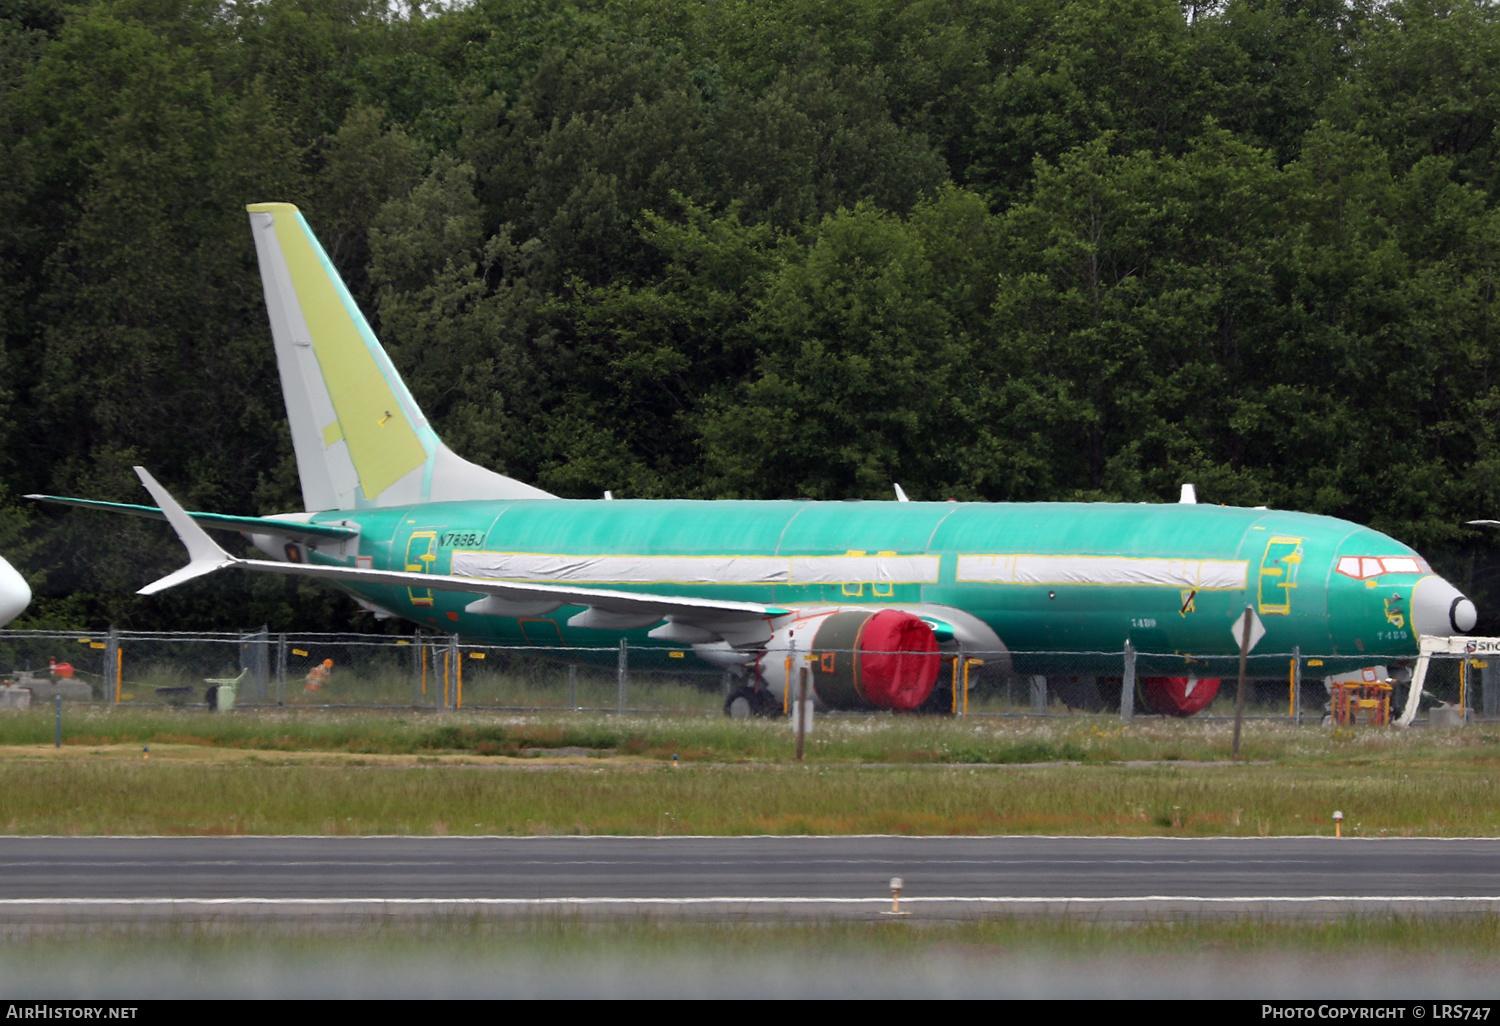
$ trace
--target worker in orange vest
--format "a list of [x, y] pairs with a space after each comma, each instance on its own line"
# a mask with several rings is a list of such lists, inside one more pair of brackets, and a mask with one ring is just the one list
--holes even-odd
[[332, 659], [325, 659], [322, 663], [313, 667], [308, 673], [305, 680], [305, 690], [311, 692], [320, 691], [329, 681], [333, 664]]

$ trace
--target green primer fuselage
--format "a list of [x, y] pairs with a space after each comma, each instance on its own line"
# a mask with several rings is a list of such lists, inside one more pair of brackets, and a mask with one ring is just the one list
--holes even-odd
[[[1285, 672], [1285, 656], [1272, 665], [1269, 656], [1299, 650], [1305, 655], [1342, 656], [1354, 667], [1418, 654], [1409, 612], [1412, 587], [1431, 570], [1354, 578], [1335, 571], [1342, 557], [1412, 557], [1413, 550], [1378, 532], [1339, 519], [1300, 513], [1203, 505], [1029, 503], [1023, 504], [766, 501], [604, 501], [526, 500], [456, 502], [314, 514], [312, 521], [359, 526], [358, 552], [324, 543], [306, 555], [311, 562], [447, 574], [455, 552], [536, 553], [578, 557], [619, 556], [714, 557], [759, 556], [923, 555], [937, 557], [934, 580], [921, 583], [865, 581], [813, 584], [587, 580], [610, 589], [752, 601], [789, 608], [842, 606], [958, 608], [984, 620], [1013, 652], [1018, 672], [1048, 672], [1047, 660], [1027, 653], [1119, 652], [1127, 639], [1141, 652], [1226, 656], [1238, 652], [1233, 626], [1248, 604], [1255, 608], [1267, 632], [1255, 649], [1267, 672]], [[425, 627], [458, 634], [477, 643], [594, 647], [612, 645], [624, 634], [633, 644], [684, 647], [649, 640], [646, 629], [625, 632], [569, 628], [566, 622], [581, 606], [530, 619], [467, 613], [472, 594], [402, 588], [344, 586], [357, 597]], [[1086, 567], [1157, 566], [1164, 560], [1243, 562], [1243, 586], [1191, 588], [1166, 580], [1144, 585], [1084, 579], [1011, 584], [961, 579], [960, 557], [1083, 557], [1060, 567]]]

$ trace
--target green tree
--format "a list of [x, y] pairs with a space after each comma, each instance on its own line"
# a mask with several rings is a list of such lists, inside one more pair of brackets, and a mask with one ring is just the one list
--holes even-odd
[[746, 497], [884, 498], [898, 474], [921, 492], [944, 481], [964, 428], [952, 418], [955, 379], [963, 372], [966, 352], [921, 235], [903, 220], [865, 204], [826, 217], [802, 254], [787, 260], [770, 281], [752, 316], [756, 333], [764, 340], [755, 371], [735, 393], [710, 406], [701, 421], [706, 461], [716, 493]]

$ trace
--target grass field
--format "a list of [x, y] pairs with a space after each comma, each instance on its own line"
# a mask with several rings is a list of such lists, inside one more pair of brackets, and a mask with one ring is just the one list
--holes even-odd
[[[795, 742], [787, 719], [735, 721], [716, 715], [632, 716], [560, 712], [509, 713], [491, 712], [438, 713], [409, 711], [241, 710], [227, 716], [203, 711], [69, 705], [64, 710], [63, 744], [69, 748], [115, 745], [177, 744], [215, 749], [366, 754], [468, 754], [487, 757], [514, 756], [560, 748], [584, 748], [597, 755], [694, 762], [781, 762], [791, 759]], [[810, 763], [1007, 764], [1046, 762], [1112, 763], [1124, 761], [1210, 762], [1230, 759], [1233, 727], [1229, 722], [1143, 717], [1128, 725], [1107, 714], [1027, 718], [966, 718], [850, 714], [819, 717], [805, 747]], [[1296, 728], [1283, 721], [1248, 721], [1240, 752], [1242, 760], [1285, 763], [1500, 762], [1500, 723], [1457, 731]], [[52, 745], [54, 729], [51, 707], [0, 712], [0, 746]]]
[[1459, 731], [1337, 731], [1262, 722], [1247, 725], [1242, 763], [1229, 764], [1229, 724], [1145, 719], [1127, 726], [1107, 717], [961, 721], [880, 716], [823, 718], [809, 741], [807, 763], [792, 762], [792, 733], [783, 721], [730, 721], [715, 717], [267, 712], [233, 714], [68, 708], [62, 749], [52, 748], [52, 719], [46, 710], [0, 715], [0, 829], [7, 833], [670, 834], [818, 833], [1284, 835], [1329, 833], [1333, 809], [1345, 812], [1345, 831], [1354, 835], [1498, 835], [1500, 827], [1500, 730], [1486, 725]]
[[402, 924], [214, 923], [140, 927], [72, 927], [11, 931], [0, 940], [0, 991], [34, 997], [106, 993], [110, 998], [224, 996], [474, 997], [509, 996], [1139, 997], [1437, 997], [1446, 1001], [1492, 995], [1493, 960], [1500, 947], [1500, 919], [1486, 917], [1456, 921], [1353, 918], [1332, 923], [1188, 922], [1101, 925], [1073, 920], [997, 920], [944, 924], [841, 922], [822, 924], [700, 924], [643, 919], [605, 924], [555, 918], [516, 922], [463, 918]]

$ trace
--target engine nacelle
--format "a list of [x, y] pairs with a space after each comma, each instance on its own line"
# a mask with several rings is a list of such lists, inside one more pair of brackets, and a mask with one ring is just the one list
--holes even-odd
[[756, 670], [776, 697], [781, 698], [790, 678], [794, 698], [799, 668], [809, 666], [812, 696], [822, 707], [834, 709], [887, 709], [905, 712], [919, 707], [932, 692], [940, 670], [941, 657], [935, 633], [929, 624], [909, 611], [863, 608], [810, 611], [779, 627], [756, 662]]
[[1189, 717], [1206, 708], [1216, 696], [1221, 679], [1213, 678], [1179, 677], [1146, 677], [1142, 679], [1142, 692], [1152, 711], [1175, 717]]

